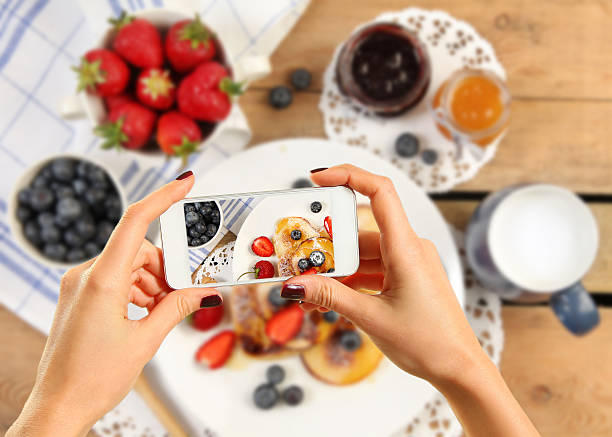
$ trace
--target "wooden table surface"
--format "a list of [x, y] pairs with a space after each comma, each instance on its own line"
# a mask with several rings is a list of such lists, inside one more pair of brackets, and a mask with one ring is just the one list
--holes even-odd
[[[469, 22], [492, 43], [506, 69], [513, 101], [511, 126], [494, 159], [473, 179], [455, 188], [451, 193], [436, 196], [436, 202], [449, 222], [462, 229], [478, 202], [486, 193], [517, 182], [542, 181], [560, 184], [578, 192], [589, 202], [599, 222], [601, 242], [598, 258], [584, 282], [599, 303], [602, 319], [600, 328], [583, 338], [575, 338], [564, 330], [546, 306], [505, 306], [502, 311], [506, 339], [501, 369], [513, 392], [544, 436], [612, 436], [612, 313], [612, 244], [612, 30], [612, 0], [415, 0], [409, 3], [397, 0], [311, 0], [311, 6], [272, 57], [273, 73], [250, 88], [241, 100], [254, 133], [253, 143], [295, 136], [324, 136], [322, 118], [317, 108], [323, 72], [336, 45], [348, 35], [353, 27], [385, 11], [411, 6], [445, 10]], [[4, 432], [17, 415], [31, 387], [44, 341], [44, 337], [0, 307], [0, 433]], [[286, 83], [289, 72], [298, 67], [308, 67], [315, 75], [310, 91], [295, 94], [293, 106], [283, 111], [272, 110], [266, 103], [268, 90], [273, 86]]]

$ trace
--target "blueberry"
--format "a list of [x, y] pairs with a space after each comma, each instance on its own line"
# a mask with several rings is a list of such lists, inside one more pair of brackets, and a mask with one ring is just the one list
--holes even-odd
[[302, 271], [308, 270], [309, 269], [311, 265], [310, 260], [306, 258], [303, 258], [299, 260], [297, 264], [299, 269]]
[[310, 208], [313, 213], [318, 213], [322, 210], [322, 206], [321, 202], [317, 201], [315, 201], [311, 203]]
[[41, 228], [40, 232], [40, 236], [42, 240], [45, 244], [52, 243], [56, 243], [60, 242], [61, 238], [61, 234], [59, 229], [55, 225], [46, 226]]
[[58, 261], [64, 261], [67, 253], [67, 249], [65, 245], [61, 243], [51, 243], [45, 245], [43, 251], [44, 255], [53, 260]]
[[311, 85], [312, 77], [309, 71], [303, 68], [301, 68], [294, 71], [291, 75], [291, 83], [295, 88], [297, 90], [304, 90], [306, 89]]
[[433, 165], [437, 160], [438, 158], [438, 154], [435, 150], [431, 149], [427, 149], [425, 150], [424, 150], [421, 156], [423, 162], [429, 165]]
[[282, 298], [281, 295], [281, 289], [280, 285], [275, 287], [271, 288], [268, 293], [268, 300], [271, 305], [277, 308], [279, 308], [285, 306], [288, 302], [287, 300]]
[[266, 377], [268, 381], [272, 384], [280, 384], [284, 380], [285, 376], [285, 370], [281, 366], [277, 365], [271, 365], [266, 372]]
[[189, 212], [185, 214], [185, 222], [187, 226], [191, 226], [200, 221], [200, 215], [196, 212]]
[[302, 236], [302, 234], [300, 230], [292, 230], [290, 235], [293, 240], [300, 240]]
[[32, 189], [30, 188], [22, 188], [18, 193], [18, 202], [20, 205], [29, 206], [31, 198], [32, 193]]
[[326, 258], [323, 252], [316, 250], [317, 251], [312, 251], [309, 257], [309, 261], [313, 266], [318, 267], [322, 266], [325, 261]]
[[54, 190], [57, 198], [73, 197], [75, 196], [75, 192], [73, 188], [71, 186], [63, 184], [59, 184], [54, 187]]
[[121, 200], [117, 194], [113, 194], [106, 198], [104, 202], [104, 206], [106, 210], [106, 218], [112, 222], [117, 223], [121, 217], [122, 213], [122, 205]]
[[324, 320], [329, 323], [334, 323], [339, 319], [339, 315], [337, 312], [333, 311], [328, 311], [324, 313], [323, 314], [322, 316]]
[[80, 196], [84, 194], [86, 190], [90, 187], [87, 181], [83, 179], [76, 179], [72, 182], [72, 186], [75, 193]]
[[107, 183], [106, 180], [107, 176], [105, 171], [101, 168], [95, 165], [90, 165], [90, 167], [86, 177], [92, 184], [97, 185], [103, 185]]
[[299, 386], [293, 385], [283, 390], [282, 397], [285, 403], [291, 406], [295, 406], [301, 403], [304, 397], [303, 390]]
[[18, 206], [16, 213], [17, 219], [22, 223], [26, 222], [32, 215], [32, 211], [26, 206]]
[[334, 273], [335, 271], [335, 269], [334, 268], [330, 268], [327, 272], [328, 273]]
[[200, 239], [200, 244], [204, 244], [208, 242], [211, 238], [206, 235], [202, 235], [199, 239]]
[[86, 240], [90, 239], [95, 235], [96, 231], [96, 225], [91, 217], [86, 216], [78, 219], [75, 224], [75, 229], [79, 236]]
[[44, 212], [39, 214], [36, 218], [38, 225], [42, 228], [50, 226], [53, 226], [55, 223], [55, 217], [53, 213], [49, 212]]
[[201, 240], [198, 238], [193, 238], [189, 240], [189, 246], [194, 247], [199, 246], [203, 244]]
[[57, 217], [67, 221], [71, 222], [78, 218], [83, 212], [83, 205], [77, 200], [73, 198], [66, 198], [60, 199], [56, 206], [56, 213]]
[[341, 346], [348, 351], [354, 351], [358, 349], [362, 344], [362, 340], [360, 335], [357, 331], [353, 330], [346, 330], [341, 332], [339, 341]]
[[84, 161], [79, 161], [76, 166], [76, 173], [79, 177], [83, 178], [87, 177], [87, 176], [92, 165]]
[[39, 187], [32, 190], [29, 204], [34, 211], [44, 211], [51, 208], [54, 202], [54, 196], [52, 192], [48, 189], [43, 187]]
[[[188, 233], [189, 237], [194, 238], [199, 238], [201, 235], [201, 233], [196, 230], [194, 225], [192, 227], [188, 229]], [[198, 224], [200, 224], [199, 222]]]
[[192, 230], [194, 230], [198, 233], [200, 234], [204, 234], [205, 233], [207, 228], [205, 224], [201, 222], [197, 222], [192, 228]]
[[205, 233], [205, 235], [211, 238], [214, 237], [218, 230], [218, 226], [216, 224], [212, 223], [210, 224], [208, 224], [207, 229]]
[[31, 185], [35, 188], [40, 188], [49, 187], [52, 181], [53, 176], [50, 167], [46, 166], [36, 175]]
[[210, 218], [212, 223], [216, 225], [219, 225], [220, 223], [220, 213], [218, 209], [214, 209], [210, 214]]
[[188, 204], [185, 204], [184, 207], [184, 212], [186, 213], [196, 211], [196, 208], [194, 204], [192, 203]]
[[71, 247], [79, 247], [83, 245], [84, 241], [84, 240], [79, 234], [76, 230], [71, 227], [65, 231], [63, 235], [63, 239], [66, 244]]
[[92, 187], [85, 191], [84, 196], [85, 201], [91, 206], [98, 206], [103, 204], [105, 200], [106, 196], [105, 190], [97, 187]]
[[54, 217], [54, 224], [60, 228], [64, 229], [66, 228], [74, 222], [56, 214]]
[[81, 262], [87, 259], [88, 258], [84, 250], [79, 248], [74, 248], [70, 250], [69, 250], [66, 255], [66, 261], [73, 263]]
[[268, 96], [268, 101], [270, 105], [278, 109], [284, 108], [288, 106], [292, 103], [292, 91], [288, 87], [284, 86], [278, 86], [271, 89]]
[[198, 210], [203, 216], [207, 216], [211, 214], [213, 210], [211, 206], [208, 203], [204, 202], [206, 203], [202, 203], [198, 209]]
[[292, 184], [292, 188], [305, 188], [312, 187], [313, 185], [311, 181], [307, 179], [303, 178], [299, 178], [301, 179], [298, 179]]
[[75, 160], [68, 158], [60, 158], [54, 160], [51, 164], [51, 171], [55, 179], [59, 181], [66, 182], [71, 181], [74, 177], [76, 171], [75, 164]]
[[396, 139], [395, 146], [396, 153], [400, 156], [408, 158], [408, 157], [412, 157], [418, 154], [420, 146], [418, 138], [411, 133], [407, 132], [402, 134]]
[[253, 395], [254, 402], [257, 407], [261, 409], [269, 409], [273, 407], [277, 402], [279, 398], [278, 392], [274, 386], [269, 384], [262, 384], [257, 387]]
[[24, 234], [27, 240], [31, 243], [36, 246], [40, 246], [42, 243], [42, 239], [40, 233], [40, 229], [34, 220], [32, 220], [25, 223], [24, 228]]
[[101, 246], [105, 246], [112, 233], [114, 229], [114, 225], [106, 221], [103, 221], [99, 223], [98, 222], [95, 239], [95, 242]]
[[92, 258], [96, 256], [101, 252], [102, 248], [94, 242], [90, 241], [91, 242], [87, 242], [84, 246], [84, 250], [88, 258]]

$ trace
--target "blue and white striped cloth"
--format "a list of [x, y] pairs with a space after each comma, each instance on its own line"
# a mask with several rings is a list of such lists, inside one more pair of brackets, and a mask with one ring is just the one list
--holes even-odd
[[[60, 101], [76, 91], [76, 77], [69, 67], [79, 63], [79, 58], [96, 43], [108, 17], [119, 14], [122, 9], [131, 11], [154, 7], [178, 7], [199, 12], [204, 21], [215, 23], [215, 27], [229, 30], [223, 39], [237, 59], [247, 54], [269, 55], [286, 35], [305, 9], [309, 0], [95, 0], [0, 0], [0, 198], [0, 274], [3, 279], [0, 291], [0, 303], [44, 333], [48, 333], [57, 301], [59, 281], [63, 271], [45, 267], [24, 253], [11, 236], [7, 223], [7, 201], [16, 180], [29, 166], [48, 155], [63, 152], [86, 154], [107, 163], [121, 182], [129, 201], [134, 202], [177, 175], [178, 163], [155, 156], [124, 154], [99, 150], [99, 141], [92, 133], [92, 127], [87, 120], [66, 121], [56, 112]], [[188, 166], [200, 175], [232, 154], [242, 149], [244, 145], [212, 144], [201, 153], [192, 157]], [[122, 430], [123, 435], [142, 435], [141, 428]]]

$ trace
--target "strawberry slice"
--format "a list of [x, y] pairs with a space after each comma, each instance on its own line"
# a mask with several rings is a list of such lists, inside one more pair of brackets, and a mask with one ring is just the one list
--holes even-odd
[[195, 358], [197, 362], [207, 365], [209, 369], [215, 369], [221, 367], [227, 361], [231, 354], [234, 347], [236, 336], [234, 332], [230, 330], [225, 330], [216, 335], [200, 346], [196, 353]]
[[324, 226], [330, 237], [333, 241], [332, 226], [332, 221], [330, 216], [326, 216], [324, 220]]
[[265, 328], [267, 336], [276, 344], [283, 345], [296, 336], [301, 329], [304, 316], [304, 312], [296, 303], [278, 312], [271, 318], [268, 321]]
[[318, 272], [316, 268], [317, 267], [311, 267], [311, 268], [301, 273], [301, 275], [317, 274]]
[[254, 253], [259, 256], [263, 257], [267, 257], [271, 256], [274, 252], [274, 247], [270, 239], [264, 236], [260, 236], [254, 240], [251, 247]]

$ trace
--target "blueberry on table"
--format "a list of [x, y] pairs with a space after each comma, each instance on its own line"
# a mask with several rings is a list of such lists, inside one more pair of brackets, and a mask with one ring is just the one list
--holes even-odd
[[292, 185], [292, 188], [305, 188], [312, 187], [313, 185], [311, 181], [305, 178], [299, 178], [301, 179], [297, 179]]
[[209, 225], [208, 223], [207, 229], [205, 233], [205, 235], [209, 237], [210, 238], [214, 237], [218, 230], [218, 226], [216, 224], [212, 223], [210, 223]]
[[300, 404], [303, 399], [303, 390], [299, 386], [293, 385], [283, 390], [282, 397], [285, 403], [291, 406], [295, 406]]
[[200, 221], [200, 215], [196, 212], [189, 212], [185, 214], [185, 222], [187, 226], [191, 226], [195, 224]]
[[32, 209], [39, 212], [44, 211], [51, 208], [55, 200], [53, 193], [49, 189], [42, 187], [32, 189], [29, 204]]
[[276, 286], [272, 288], [271, 288], [268, 293], [268, 300], [271, 305], [277, 308], [278, 308], [282, 307], [286, 305], [288, 301], [287, 300], [282, 298], [281, 295], [281, 288], [280, 286]]
[[56, 206], [56, 215], [57, 217], [71, 222], [78, 218], [83, 212], [83, 205], [77, 200], [73, 198], [64, 198], [60, 199]]
[[322, 210], [322, 206], [321, 202], [317, 201], [315, 201], [311, 203], [310, 208], [313, 213], [318, 213]]
[[40, 236], [44, 244], [53, 243], [57, 243], [61, 241], [61, 233], [59, 229], [54, 225], [49, 225], [51, 226], [46, 226], [41, 228], [40, 232]]
[[54, 160], [51, 164], [51, 172], [54, 178], [59, 181], [67, 182], [71, 181], [74, 177], [76, 171], [75, 160], [68, 158], [60, 158]]
[[310, 72], [303, 68], [299, 68], [301, 69], [294, 70], [291, 76], [291, 84], [298, 90], [303, 90], [307, 89], [310, 85], [312, 80], [312, 76]]
[[67, 252], [66, 257], [66, 261], [73, 263], [81, 262], [87, 259], [88, 258], [86, 254], [83, 249], [77, 248], [72, 248]]
[[280, 384], [284, 380], [285, 376], [285, 370], [281, 366], [277, 365], [271, 365], [266, 372], [266, 377], [268, 381], [272, 384]]
[[431, 165], [435, 164], [438, 158], [438, 155], [436, 151], [432, 149], [428, 149], [424, 150], [421, 157], [424, 163]]
[[309, 269], [311, 265], [310, 260], [306, 258], [303, 258], [299, 260], [297, 264], [299, 269], [302, 271], [305, 271]]
[[354, 351], [358, 349], [361, 345], [362, 341], [361, 337], [357, 331], [353, 330], [347, 330], [340, 333], [340, 344], [345, 350], [350, 351]]
[[325, 261], [326, 258], [323, 252], [316, 250], [317, 251], [312, 251], [310, 255], [309, 256], [309, 260], [310, 262], [313, 266], [318, 267], [322, 266]]
[[282, 109], [288, 106], [292, 103], [292, 92], [288, 87], [284, 86], [278, 86], [271, 89], [268, 96], [268, 100], [270, 105], [278, 109]]
[[291, 238], [294, 240], [300, 240], [302, 236], [302, 234], [300, 230], [292, 230], [290, 234]]
[[417, 155], [419, 151], [420, 146], [419, 139], [412, 133], [407, 132], [400, 135], [396, 140], [395, 145], [396, 153], [400, 156], [408, 158]]
[[255, 389], [253, 396], [254, 402], [257, 407], [261, 409], [269, 409], [273, 407], [277, 402], [279, 398], [279, 394], [274, 386], [269, 384], [262, 384]]
[[56, 261], [64, 261], [68, 251], [65, 245], [61, 243], [51, 243], [45, 245], [43, 249], [43, 253], [49, 258]]
[[322, 316], [324, 320], [329, 323], [334, 323], [339, 319], [339, 315], [337, 312], [333, 311], [328, 311], [324, 313], [323, 314]]
[[43, 242], [40, 233], [40, 229], [38, 225], [32, 220], [27, 222], [24, 226], [24, 234], [27, 240], [31, 243], [36, 246], [40, 246]]

